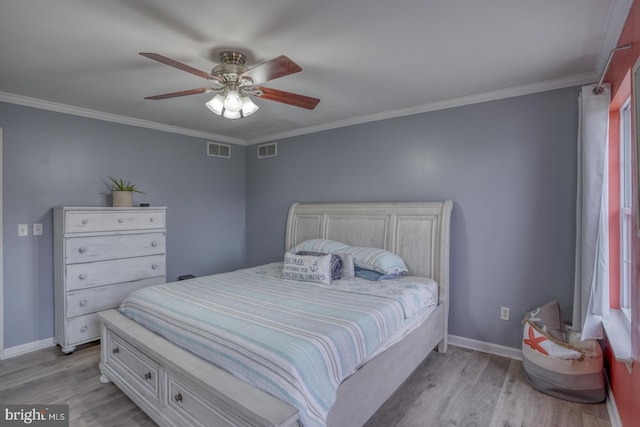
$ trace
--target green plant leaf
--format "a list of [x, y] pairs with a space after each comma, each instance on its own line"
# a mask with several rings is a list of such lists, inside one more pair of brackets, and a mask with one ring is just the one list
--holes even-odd
[[116, 179], [110, 176], [109, 175], [109, 179], [110, 179], [112, 183], [109, 188], [113, 191], [125, 191], [134, 192], [142, 194], [146, 194], [145, 193], [136, 188], [137, 187], [128, 180], [126, 181], [122, 179]]

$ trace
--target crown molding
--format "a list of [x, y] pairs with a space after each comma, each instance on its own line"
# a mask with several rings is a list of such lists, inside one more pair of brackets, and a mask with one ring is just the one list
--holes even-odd
[[316, 126], [312, 126], [252, 139], [245, 142], [250, 145], [299, 136], [322, 131], [394, 118], [418, 114], [440, 110], [520, 96], [598, 82], [599, 74], [593, 71], [561, 78], [496, 90], [438, 101], [421, 105], [366, 115]]
[[140, 127], [204, 139], [243, 145], [247, 143], [242, 139], [211, 133], [173, 126], [160, 123], [113, 114], [44, 100], [4, 92], [0, 92], [0, 101], [15, 104], [57, 112], [99, 120]]
[[132, 118], [38, 99], [8, 93], [0, 92], [0, 101], [53, 111], [90, 118], [184, 135], [210, 140], [247, 146], [309, 134], [333, 129], [423, 113], [492, 101], [581, 85], [594, 83], [599, 80], [599, 74], [595, 71], [545, 81], [443, 100], [411, 107], [408, 107], [360, 116], [315, 126], [304, 127], [290, 131], [268, 135], [247, 140], [239, 138], [210, 133], [167, 125], [161, 123]]

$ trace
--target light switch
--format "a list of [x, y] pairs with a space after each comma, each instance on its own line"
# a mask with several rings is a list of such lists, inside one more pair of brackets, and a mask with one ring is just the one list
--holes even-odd
[[21, 237], [30, 235], [29, 234], [29, 229], [28, 224], [19, 224], [18, 229], [18, 235]]
[[43, 234], [43, 227], [41, 223], [34, 223], [32, 228], [34, 229], [32, 231], [34, 236], [41, 235]]

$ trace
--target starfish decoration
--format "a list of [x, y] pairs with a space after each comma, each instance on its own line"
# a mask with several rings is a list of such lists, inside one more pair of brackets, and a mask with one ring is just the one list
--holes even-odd
[[543, 354], [548, 355], [548, 353], [545, 349], [540, 346], [540, 343], [546, 340], [546, 337], [540, 336], [536, 339], [533, 328], [529, 325], [528, 333], [529, 339], [524, 339], [524, 343], [530, 346], [534, 350], [538, 351]]

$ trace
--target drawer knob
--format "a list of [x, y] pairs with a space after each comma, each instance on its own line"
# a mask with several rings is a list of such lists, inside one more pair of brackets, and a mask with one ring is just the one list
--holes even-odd
[[154, 222], [156, 220], [152, 217], [150, 217], [149, 220], [150, 222]]
[[158, 267], [158, 265], [156, 264], [152, 264], [151, 268], [154, 270], [156, 270]]
[[81, 334], [82, 333], [85, 333], [87, 331], [88, 327], [86, 325], [82, 325], [80, 329]]
[[115, 347], [112, 351], [113, 354], [118, 354], [119, 352], [119, 348], [117, 347]]
[[87, 301], [86, 299], [82, 299], [79, 303], [80, 306], [83, 307], [87, 305]]
[[78, 276], [80, 280], [82, 280], [86, 279], [86, 274], [82, 273], [84, 274], [81, 274]]
[[86, 224], [90, 221], [88, 219], [84, 219], [80, 222], [82, 222], [82, 224]]
[[152, 243], [151, 241], [151, 246], [154, 247], [158, 246], [157, 245], [157, 242], [153, 241]]
[[84, 247], [80, 247], [78, 250], [79, 254], [80, 252], [81, 254], [86, 252], [86, 248]]
[[124, 221], [124, 219], [123, 218], [119, 218], [118, 221], [119, 223], [123, 223]]
[[174, 396], [174, 400], [177, 402], [182, 402], [183, 399], [181, 393], [179, 393]]
[[149, 380], [153, 377], [152, 376], [151, 372], [148, 372], [144, 374], [144, 376], [145, 380]]

